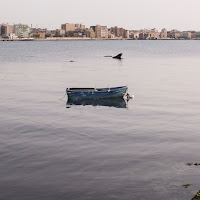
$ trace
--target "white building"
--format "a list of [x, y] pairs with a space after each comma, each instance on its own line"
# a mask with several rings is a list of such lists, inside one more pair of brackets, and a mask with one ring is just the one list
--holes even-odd
[[190, 39], [191, 39], [192, 35], [191, 36], [191, 32], [185, 31], [183, 32], [181, 32], [181, 38]]
[[29, 38], [30, 36], [30, 29], [28, 25], [24, 24], [18, 24], [14, 25], [13, 31], [16, 36], [20, 38]]

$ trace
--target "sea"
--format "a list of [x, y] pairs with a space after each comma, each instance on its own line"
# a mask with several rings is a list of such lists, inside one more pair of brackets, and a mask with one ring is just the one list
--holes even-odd
[[[186, 164], [200, 162], [200, 40], [189, 40], [149, 41], [119, 40], [117, 41], [20, 41], [0, 42], [0, 200], [144, 200], [190, 200], [200, 188], [200, 166], [188, 165]], [[128, 101], [122, 99], [118, 101], [110, 100], [74, 103], [69, 103], [66, 94], [66, 88], [75, 87], [109, 88], [118, 86], [128, 86], [128, 93], [135, 96]], [[119, 60], [104, 56], [114, 56], [123, 52], [123, 59]], [[187, 189], [184, 184], [191, 184]]]

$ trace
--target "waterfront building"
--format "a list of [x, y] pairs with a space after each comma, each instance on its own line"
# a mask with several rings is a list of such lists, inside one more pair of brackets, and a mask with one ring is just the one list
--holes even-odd
[[114, 34], [117, 38], [121, 39], [125, 38], [129, 38], [129, 31], [122, 28], [118, 28], [116, 25], [115, 27], [111, 27], [110, 30], [111, 34]]
[[111, 29], [108, 29], [108, 38], [111, 39], [116, 39], [115, 35], [112, 33], [111, 34]]
[[165, 28], [161, 30], [160, 35], [160, 39], [167, 39], [167, 28], [166, 30]]
[[148, 34], [148, 37], [146, 38], [151, 39], [159, 39], [160, 38], [160, 34], [156, 28], [153, 29], [152, 28]]
[[57, 36], [56, 35], [56, 30], [47, 30], [46, 33], [46, 38], [53, 37]]
[[181, 37], [181, 35], [179, 31], [174, 29], [168, 32], [167, 33], [167, 37], [173, 39], [180, 39]]
[[16, 40], [17, 38], [17, 36], [13, 33], [9, 35], [9, 39], [12, 40]]
[[125, 30], [124, 34], [124, 38], [129, 39], [129, 30]]
[[139, 39], [139, 31], [134, 30], [130, 30], [129, 33], [129, 38], [132, 39]]
[[46, 29], [42, 29], [38, 28], [40, 29], [34, 28], [31, 29], [30, 37], [38, 39], [45, 39], [46, 38], [46, 34], [47, 30]]
[[191, 32], [185, 31], [181, 32], [180, 33], [180, 38], [185, 39], [191, 39]]
[[196, 32], [196, 38], [199, 39], [200, 37], [200, 32]]
[[155, 29], [148, 30], [150, 29], [142, 29], [139, 33], [139, 39], [144, 39], [142, 40], [146, 39], [144, 40], [148, 39], [152, 40], [159, 39], [160, 38], [160, 34], [157, 29], [153, 28]]
[[60, 29], [56, 29], [56, 31], [55, 36], [58, 37], [65, 37], [66, 32], [64, 31], [66, 30]]
[[91, 28], [86, 30], [88, 35], [87, 36], [87, 37], [94, 38], [95, 38], [96, 35], [94, 30], [92, 29], [94, 28]]
[[108, 30], [107, 26], [103, 26], [97, 25], [95, 28], [96, 38], [101, 39], [107, 39], [108, 37]]
[[139, 33], [139, 39], [142, 40], [146, 39], [145, 33], [144, 32], [140, 32], [142, 33]]
[[2, 24], [1, 27], [1, 35], [4, 36], [8, 36], [13, 33], [13, 26], [6, 24]]
[[17, 37], [22, 38], [29, 38], [30, 36], [30, 29], [28, 25], [24, 24], [15, 24], [13, 28], [13, 31]]
[[191, 37], [192, 39], [196, 38], [196, 31], [191, 31]]

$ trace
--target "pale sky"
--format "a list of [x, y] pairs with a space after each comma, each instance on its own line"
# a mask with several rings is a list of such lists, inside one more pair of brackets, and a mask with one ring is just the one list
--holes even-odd
[[200, 31], [200, 21], [199, 16], [200, 4], [200, 0], [53, 0], [55, 1], [49, 0], [0, 0], [0, 23], [8, 23], [12, 24], [17, 23], [23, 23], [37, 27], [52, 29], [60, 28], [61, 23], [82, 23], [87, 27], [98, 24], [102, 25], [106, 25], [109, 27], [117, 25], [118, 27], [122, 27], [129, 30], [147, 28], [156, 28], [160, 29], [165, 28], [169, 30], [173, 29], [184, 30], [195, 30]]

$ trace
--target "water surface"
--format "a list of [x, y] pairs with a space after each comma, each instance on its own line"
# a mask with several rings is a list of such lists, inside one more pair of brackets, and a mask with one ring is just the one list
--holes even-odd
[[[199, 125], [200, 113], [200, 96], [199, 81], [200, 67], [200, 41], [57, 41], [33, 42], [0, 42], [0, 171], [0, 200], [56, 200], [83, 200], [88, 199], [103, 200], [129, 200], [148, 199], [150, 195], [152, 200], [190, 200], [200, 187], [200, 168], [186, 165], [187, 162], [200, 162], [200, 129]], [[63, 98], [66, 87], [110, 87], [128, 85], [130, 94], [135, 94], [135, 99], [129, 101], [125, 107], [118, 103], [102, 102], [103, 105], [89, 104], [66, 106], [67, 96]], [[103, 57], [107, 55], [115, 55], [122, 52], [124, 60], [117, 60]], [[186, 189], [181, 186], [189, 183], [193, 185]]]

